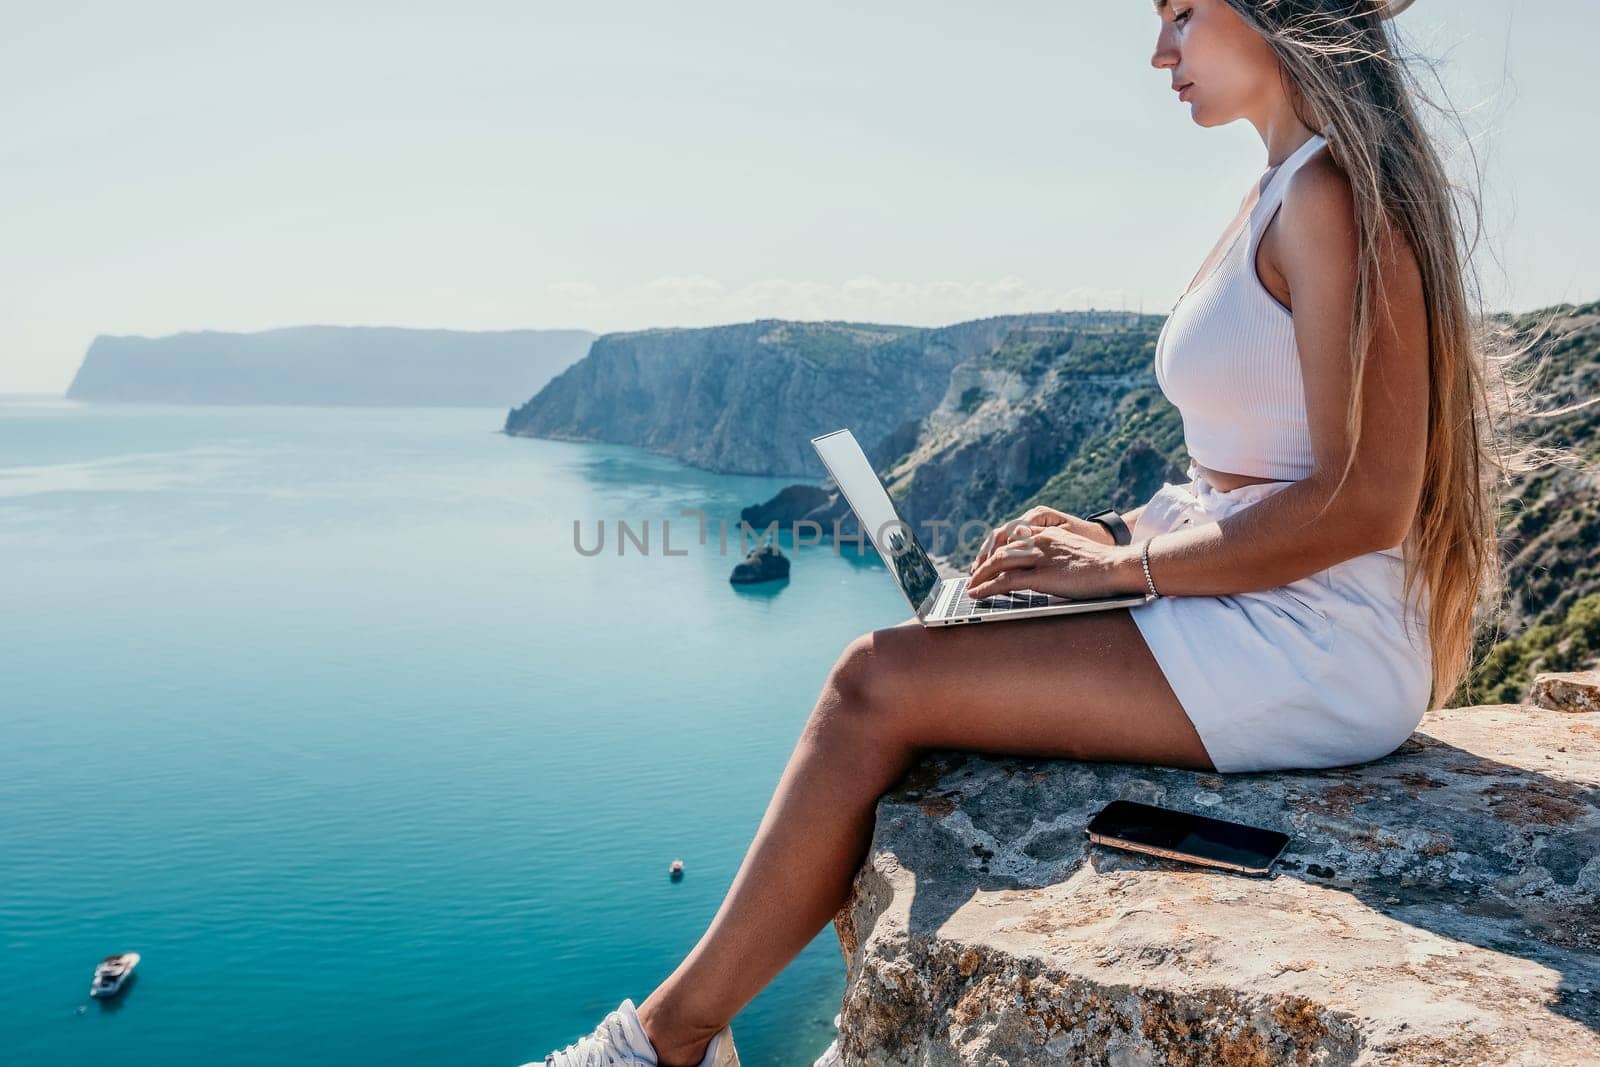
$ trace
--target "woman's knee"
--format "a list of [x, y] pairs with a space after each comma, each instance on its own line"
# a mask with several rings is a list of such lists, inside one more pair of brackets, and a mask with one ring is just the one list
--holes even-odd
[[814, 734], [848, 733], [860, 737], [888, 740], [902, 736], [909, 707], [908, 694], [890, 658], [886, 656], [874, 634], [868, 633], [854, 638], [841, 653], [829, 673], [823, 696], [814, 711], [807, 730]]

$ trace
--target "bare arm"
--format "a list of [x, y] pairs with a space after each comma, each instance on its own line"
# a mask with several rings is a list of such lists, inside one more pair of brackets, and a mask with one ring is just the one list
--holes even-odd
[[[1381, 311], [1361, 388], [1364, 408], [1352, 469], [1342, 490], [1334, 491], [1351, 446], [1344, 415], [1355, 384], [1348, 357], [1357, 255], [1353, 199], [1346, 177], [1324, 157], [1296, 171], [1276, 224], [1275, 264], [1290, 288], [1314, 458], [1313, 474], [1222, 520], [1160, 534], [1149, 547], [1150, 572], [1163, 595], [1222, 595], [1281, 586], [1358, 555], [1400, 544], [1410, 529], [1420, 497], [1427, 428], [1428, 334], [1420, 274], [1411, 249], [1391, 234], [1384, 249], [1384, 281], [1389, 302], [1388, 315]], [[1117, 550], [1116, 585], [1129, 591], [1146, 588], [1137, 545]]]

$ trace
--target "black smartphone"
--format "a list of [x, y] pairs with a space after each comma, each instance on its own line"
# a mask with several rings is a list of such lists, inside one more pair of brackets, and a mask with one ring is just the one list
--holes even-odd
[[1094, 843], [1260, 876], [1265, 875], [1290, 842], [1289, 836], [1281, 832], [1133, 801], [1117, 800], [1110, 803], [1093, 818], [1085, 831]]

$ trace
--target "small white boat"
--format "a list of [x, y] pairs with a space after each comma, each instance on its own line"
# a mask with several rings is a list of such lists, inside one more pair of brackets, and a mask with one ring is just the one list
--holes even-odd
[[118, 993], [129, 979], [140, 959], [140, 955], [135, 952], [109, 955], [96, 967], [90, 993], [91, 997], [108, 997]]
[[678, 878], [682, 876], [684, 869], [684, 865], [682, 859], [674, 859], [671, 863], [669, 869], [669, 873], [672, 878]]

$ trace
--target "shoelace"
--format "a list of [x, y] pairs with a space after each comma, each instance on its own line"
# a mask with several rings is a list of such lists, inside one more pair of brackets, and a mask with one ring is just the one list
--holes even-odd
[[617, 1064], [631, 1062], [607, 1057], [608, 1053], [620, 1048], [630, 1048], [621, 1014], [614, 1010], [606, 1015], [594, 1032], [548, 1055], [545, 1061], [546, 1067], [612, 1067]]

